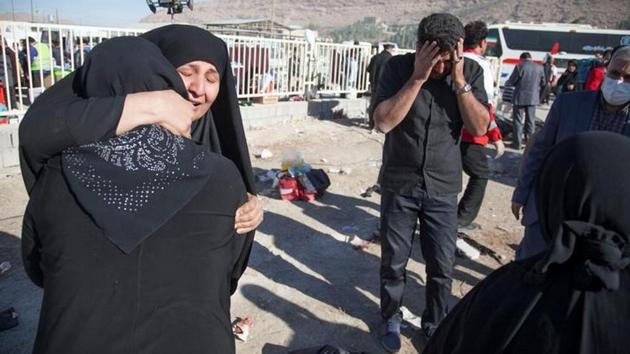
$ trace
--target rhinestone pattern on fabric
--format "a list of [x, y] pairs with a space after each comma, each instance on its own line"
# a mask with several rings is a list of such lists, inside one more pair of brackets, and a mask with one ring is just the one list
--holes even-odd
[[[178, 159], [185, 148], [185, 142], [183, 138], [172, 134], [157, 126], [153, 125], [135, 130], [121, 136], [104, 141], [68, 149], [64, 153], [64, 162], [67, 168], [80, 182], [86, 188], [99, 196], [107, 206], [112, 206], [123, 212], [136, 212], [149, 203], [153, 196], [157, 195], [171, 184], [190, 176], [180, 166]], [[110, 179], [99, 175], [94, 165], [86, 165], [86, 154], [95, 154], [104, 162], [121, 168], [120, 173], [141, 174], [149, 177], [131, 186], [122, 186], [115, 183]], [[206, 153], [202, 151], [193, 155], [193, 169], [198, 169], [198, 162], [205, 157]]]

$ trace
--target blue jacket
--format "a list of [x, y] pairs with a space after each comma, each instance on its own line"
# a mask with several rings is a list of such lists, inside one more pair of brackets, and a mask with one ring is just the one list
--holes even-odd
[[[516, 188], [511, 201], [524, 205], [522, 225], [532, 225], [538, 221], [535, 197], [535, 182], [541, 167], [547, 155], [553, 146], [571, 136], [581, 132], [588, 131], [596, 108], [600, 103], [600, 91], [582, 91], [562, 94], [553, 104], [549, 112], [544, 126], [540, 132], [536, 134], [533, 142], [528, 151], [523, 157], [520, 174]], [[627, 125], [623, 134], [630, 137], [630, 125]]]

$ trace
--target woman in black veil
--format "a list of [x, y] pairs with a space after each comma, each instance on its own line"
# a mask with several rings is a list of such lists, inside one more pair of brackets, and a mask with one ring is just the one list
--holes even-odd
[[630, 156], [630, 139], [617, 134], [605, 132], [587, 132], [567, 139], [552, 149], [545, 162], [538, 179], [537, 200], [543, 234], [549, 246], [546, 252], [499, 268], [478, 284], [462, 299], [440, 325], [424, 350], [424, 354], [447, 353], [451, 354], [506, 353], [589, 354], [595, 353], [618, 354], [627, 353], [630, 346], [630, 302], [627, 297], [630, 292], [630, 181], [630, 164], [619, 156]]

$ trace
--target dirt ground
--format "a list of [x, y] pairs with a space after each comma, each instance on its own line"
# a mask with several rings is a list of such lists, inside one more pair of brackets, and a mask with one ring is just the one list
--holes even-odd
[[[370, 242], [365, 249], [357, 250], [353, 247], [362, 239], [369, 239], [378, 225], [380, 194], [364, 198], [360, 194], [368, 187], [374, 184], [379, 170], [384, 135], [369, 133], [357, 119], [321, 120], [309, 119], [247, 132], [252, 156], [266, 148], [275, 154], [268, 160], [252, 158], [256, 174], [263, 174], [270, 169], [279, 168], [283, 149], [297, 149], [314, 168], [349, 170], [349, 174], [329, 173], [332, 185], [324, 197], [314, 203], [281, 201], [269, 182], [258, 182], [265, 208], [265, 220], [257, 234], [249, 265], [232, 300], [232, 316], [251, 316], [255, 322], [250, 339], [246, 342], [237, 342], [237, 353], [286, 353], [291, 350], [333, 344], [349, 350], [376, 353], [384, 352], [378, 342], [380, 245]], [[42, 292], [28, 280], [22, 268], [20, 257], [20, 232], [23, 213], [27, 200], [18, 168], [0, 169], [0, 262], [9, 260], [14, 267], [0, 278], [0, 311], [12, 305], [19, 314], [20, 326], [0, 333], [0, 353], [30, 353], [34, 338]], [[514, 247], [519, 242], [523, 229], [509, 212], [509, 202], [516, 179], [521, 153], [508, 149], [501, 159], [491, 162], [492, 172], [482, 209], [477, 220], [482, 229], [466, 233], [473, 239], [501, 255], [503, 264], [514, 258]], [[457, 258], [451, 301], [455, 303], [490, 272], [500, 266], [498, 261], [488, 256], [483, 256], [475, 261]], [[421, 315], [424, 305], [425, 270], [419, 243], [416, 239], [408, 269], [405, 306], [411, 314]], [[423, 351], [424, 337], [416, 327], [418, 320], [411, 318], [403, 330], [403, 353], [417, 353]]]

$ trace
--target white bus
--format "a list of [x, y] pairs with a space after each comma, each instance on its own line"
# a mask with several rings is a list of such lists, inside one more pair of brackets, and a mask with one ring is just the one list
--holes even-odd
[[519, 61], [520, 54], [524, 52], [530, 52], [535, 62], [541, 63], [547, 53], [555, 54], [555, 64], [558, 68], [560, 73], [565, 70], [567, 62], [571, 59], [580, 59], [593, 57], [596, 52], [605, 50], [623, 44], [630, 44], [630, 30], [599, 29], [589, 25], [573, 24], [545, 23], [539, 24], [509, 23], [489, 25], [488, 46], [485, 54], [489, 57], [498, 57], [501, 69], [498, 81], [501, 87], [511, 74], [514, 67]]

